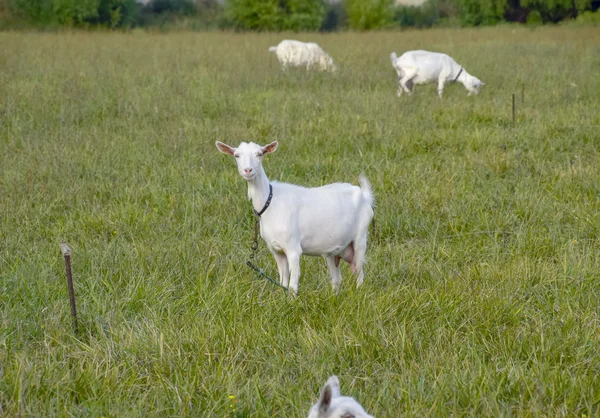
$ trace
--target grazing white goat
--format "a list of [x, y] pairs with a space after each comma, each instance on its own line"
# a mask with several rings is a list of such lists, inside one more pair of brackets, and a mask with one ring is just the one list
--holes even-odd
[[239, 174], [248, 182], [248, 196], [252, 201], [255, 212], [260, 218], [260, 233], [277, 262], [279, 277], [282, 286], [297, 294], [300, 274], [300, 258], [302, 254], [314, 256], [324, 256], [330, 271], [332, 287], [337, 290], [341, 282], [339, 264], [342, 259], [349, 263], [353, 272], [357, 274], [357, 287], [361, 285], [364, 279], [363, 266], [367, 246], [368, 228], [374, 214], [373, 208], [374, 200], [370, 185], [364, 175], [359, 176], [360, 187], [345, 183], [336, 183], [314, 188], [307, 188], [291, 184], [269, 181], [262, 166], [262, 159], [264, 155], [274, 152], [278, 146], [277, 140], [263, 147], [252, 142], [248, 143], [242, 142], [236, 149], [217, 140], [216, 147], [223, 153], [234, 156]]
[[336, 67], [331, 57], [316, 43], [307, 43], [294, 40], [283, 40], [276, 46], [269, 47], [269, 52], [274, 52], [284, 72], [288, 67], [304, 67], [308, 70], [315, 68], [324, 71], [336, 71]]
[[368, 414], [358, 402], [351, 397], [341, 396], [339, 380], [336, 376], [331, 376], [322, 390], [318, 401], [311, 409], [308, 418], [374, 418]]
[[398, 58], [395, 52], [392, 52], [390, 56], [392, 63], [398, 74], [398, 81], [399, 85], [397, 94], [399, 98], [403, 91], [410, 95], [415, 84], [425, 84], [432, 83], [437, 81], [439, 98], [442, 98], [445, 83], [450, 82], [461, 82], [468, 91], [468, 95], [474, 94], [478, 94], [480, 87], [486, 85], [476, 77], [471, 75], [451, 57], [445, 54], [420, 50], [406, 52]]

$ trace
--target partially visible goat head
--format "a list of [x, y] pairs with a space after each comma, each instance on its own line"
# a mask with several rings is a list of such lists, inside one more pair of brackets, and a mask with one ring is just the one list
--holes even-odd
[[248, 181], [253, 180], [262, 170], [262, 157], [267, 154], [274, 152], [278, 146], [278, 141], [275, 141], [265, 146], [261, 146], [252, 142], [249, 143], [243, 142], [236, 148], [223, 143], [217, 140], [216, 145], [220, 152], [225, 154], [234, 156], [235, 158], [239, 174]]
[[316, 66], [319, 70], [324, 71], [328, 71], [333, 72], [337, 71], [337, 68], [332, 58], [326, 54], [324, 53], [323, 53], [318, 56], [316, 63]]
[[332, 72], [336, 72], [337, 71], [337, 67], [334, 62], [332, 58], [330, 57], [328, 57], [328, 70]]
[[485, 85], [486, 84], [477, 78], [477, 77], [469, 75], [469, 76], [465, 84], [465, 86], [467, 89], [469, 93], [468, 92], [469, 95], [473, 94], [477, 95], [478, 94], [481, 87]]
[[331, 376], [323, 388], [318, 401], [311, 409], [308, 418], [373, 418], [371, 415], [367, 414], [359, 403], [351, 397], [341, 396], [340, 389], [340, 385], [337, 376]]

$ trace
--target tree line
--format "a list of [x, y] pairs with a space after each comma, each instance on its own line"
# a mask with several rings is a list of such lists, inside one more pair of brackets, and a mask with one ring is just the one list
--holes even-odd
[[331, 4], [325, 0], [152, 0], [0, 0], [0, 19], [5, 27], [20, 25], [46, 27], [96, 27], [119, 28], [146, 27], [173, 27], [184, 22], [186, 29], [225, 29], [267, 31], [296, 31], [373, 30], [402, 27], [465, 26], [494, 25], [503, 22], [515, 22], [535, 24], [559, 22], [568, 19], [575, 19], [579, 21], [600, 23], [600, 11], [595, 12], [600, 6], [600, 0], [428, 0], [421, 6], [399, 6], [392, 0], [344, 0]]

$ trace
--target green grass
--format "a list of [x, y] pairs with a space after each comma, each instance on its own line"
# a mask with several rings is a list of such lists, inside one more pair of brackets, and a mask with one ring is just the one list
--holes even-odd
[[[535, 30], [503, 28], [352, 34], [71, 34], [0, 33], [0, 416], [119, 416], [304, 417], [329, 374], [339, 375], [343, 393], [353, 396], [375, 417], [422, 416], [599, 416], [600, 404], [600, 28], [540, 28]], [[299, 299], [289, 298], [244, 266], [252, 237], [252, 209], [234, 163], [215, 149], [215, 139], [235, 145], [245, 139], [263, 143], [278, 139], [281, 148], [264, 162], [270, 178], [314, 187], [336, 181], [354, 182], [363, 170], [375, 186], [377, 227], [369, 242], [365, 284], [358, 291], [346, 265], [342, 292], [333, 295], [323, 259], [303, 257]], [[417, 86], [415, 96], [398, 98], [389, 53], [419, 48], [446, 51], [487, 84], [478, 97], [468, 97], [461, 85], [448, 86], [440, 101], [433, 86]], [[280, 73], [275, 59], [266, 49], [286, 36], [318, 41], [339, 63], [339, 74]], [[67, 240], [74, 249], [73, 264], [82, 336], [73, 337], [63, 263], [58, 244]], [[274, 275], [276, 265], [262, 242], [257, 263]], [[512, 126], [511, 94], [517, 93], [517, 124]], [[229, 395], [237, 401], [234, 414]]]

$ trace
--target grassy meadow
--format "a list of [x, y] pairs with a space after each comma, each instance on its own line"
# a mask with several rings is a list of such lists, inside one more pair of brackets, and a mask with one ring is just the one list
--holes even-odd
[[[504, 28], [334, 34], [124, 33], [0, 33], [0, 416], [100, 416], [305, 417], [328, 376], [338, 374], [343, 393], [354, 397], [377, 418], [412, 416], [600, 416], [600, 28]], [[364, 170], [376, 192], [376, 227], [369, 240], [365, 284], [357, 290], [347, 264], [342, 267], [344, 282], [340, 294], [331, 292], [326, 264], [321, 258], [303, 257], [298, 299], [290, 298], [245, 266], [252, 238], [252, 209], [233, 159], [217, 152], [215, 139], [236, 145], [243, 140], [264, 143], [279, 139], [279, 150], [264, 160], [269, 178], [315, 187], [340, 180], [355, 183]], [[448, 86], [441, 101], [434, 85], [416, 87], [413, 97], [396, 98], [396, 78], [388, 53], [422, 48], [446, 52], [487, 84], [479, 96], [468, 97], [460, 84]], [[281, 72], [268, 47], [289, 37], [320, 43], [340, 67], [337, 74]], [[81, 333], [73, 336], [63, 262], [58, 243], [70, 242]], [[276, 263], [261, 240], [257, 264], [276, 275]], [[516, 123], [512, 124], [511, 95], [515, 93], [517, 106]]]

